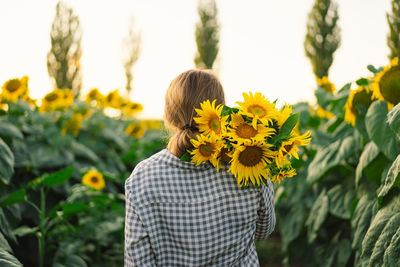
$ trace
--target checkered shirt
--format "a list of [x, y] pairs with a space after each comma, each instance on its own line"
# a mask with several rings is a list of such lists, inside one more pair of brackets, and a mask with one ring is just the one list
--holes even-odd
[[189, 162], [182, 162], [165, 149], [138, 164], [125, 183], [126, 205], [125, 238], [125, 266], [259, 266], [254, 240], [266, 239], [275, 227], [275, 216], [273, 200], [273, 189], [271, 184], [257, 188], [251, 186], [247, 188], [239, 188], [233, 175], [224, 171], [217, 172], [215, 168], [206, 163], [197, 166]]

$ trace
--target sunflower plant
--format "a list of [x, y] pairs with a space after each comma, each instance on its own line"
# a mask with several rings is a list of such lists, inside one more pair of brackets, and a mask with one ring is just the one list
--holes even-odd
[[200, 104], [200, 108], [195, 110], [198, 116], [194, 118], [200, 133], [191, 142], [193, 146], [181, 157], [181, 161], [189, 161], [198, 165], [211, 163], [218, 171], [222, 169], [232, 173], [236, 179], [239, 187], [247, 187], [250, 183], [255, 186], [259, 186], [269, 180], [280, 183], [284, 178], [296, 176], [296, 171], [291, 164], [291, 157], [298, 158], [299, 146], [307, 146], [311, 139], [309, 131], [301, 135], [294, 129], [298, 121], [299, 114], [292, 114], [292, 107], [286, 104], [280, 111], [276, 107], [275, 102], [271, 102], [259, 92], [254, 94], [250, 92], [249, 94], [243, 92], [244, 102], [237, 102], [238, 106], [233, 108], [222, 105], [215, 105], [215, 101], [207, 100]]

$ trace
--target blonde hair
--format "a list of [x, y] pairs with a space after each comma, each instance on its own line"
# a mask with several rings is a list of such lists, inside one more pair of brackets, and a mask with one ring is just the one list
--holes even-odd
[[169, 130], [172, 130], [172, 134], [169, 140], [167, 148], [175, 156], [180, 157], [192, 146], [190, 139], [194, 138], [198, 131], [196, 130], [197, 126], [193, 119], [196, 115], [195, 108], [200, 108], [200, 103], [208, 99], [211, 102], [216, 99], [216, 105], [225, 103], [224, 93], [223, 88], [217, 77], [209, 70], [189, 70], [177, 76], [171, 83], [166, 93], [165, 99], [164, 116], [165, 124]]

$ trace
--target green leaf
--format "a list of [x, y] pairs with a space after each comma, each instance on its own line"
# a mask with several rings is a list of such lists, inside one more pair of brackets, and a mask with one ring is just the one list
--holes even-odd
[[72, 267], [87, 267], [87, 265], [84, 260], [80, 257], [76, 255], [68, 255], [65, 264], [65, 266]]
[[19, 260], [9, 253], [9, 252], [2, 248], [0, 248], [0, 266], [15, 267], [20, 267], [24, 266], [19, 262]]
[[306, 222], [308, 243], [311, 243], [316, 239], [318, 231], [325, 220], [328, 214], [329, 206], [329, 200], [327, 195], [325, 189], [324, 189], [315, 201], [313, 206], [312, 207], [308, 218]]
[[374, 141], [377, 146], [388, 159], [394, 160], [400, 152], [400, 141], [396, 138], [395, 134], [391, 129], [386, 121], [387, 115], [388, 110], [386, 102], [380, 101], [375, 101], [370, 106], [366, 115], [365, 122], [368, 134], [370, 138]]
[[389, 125], [389, 126], [397, 135], [399, 139], [400, 137], [400, 104], [398, 104], [388, 113], [387, 117], [387, 121]]
[[352, 242], [352, 249], [358, 250], [361, 246], [364, 236], [367, 231], [371, 221], [374, 215], [374, 206], [377, 202], [373, 199], [372, 199], [367, 195], [363, 195], [361, 199], [358, 202], [353, 215], [351, 219], [351, 227], [353, 235]]
[[362, 172], [366, 166], [367, 166], [372, 163], [371, 162], [375, 160], [375, 159], [379, 154], [380, 153], [379, 149], [374, 142], [370, 141], [364, 148], [360, 157], [356, 170], [356, 174], [355, 178], [356, 184], [357, 186], [362, 176]]
[[66, 203], [62, 204], [62, 206], [63, 214], [67, 215], [76, 214], [85, 211], [89, 210], [89, 208], [86, 204], [75, 202], [77, 203], [71, 202], [73, 203]]
[[350, 210], [352, 201], [355, 199], [355, 194], [353, 190], [346, 190], [342, 185], [338, 184], [329, 190], [327, 194], [328, 195], [329, 203], [329, 212], [337, 217], [344, 219], [349, 219], [350, 217]]
[[400, 266], [400, 256], [399, 258], [400, 252], [400, 227], [392, 237], [391, 241], [384, 254], [383, 265], [383, 267]]
[[356, 83], [357, 85], [362, 86], [367, 86], [369, 85], [369, 81], [365, 78], [361, 78], [357, 80]]
[[69, 166], [69, 167], [63, 169], [57, 172], [47, 175], [43, 176], [41, 180], [41, 183], [49, 187], [54, 186], [60, 185], [67, 181], [67, 180], [71, 178], [74, 172], [74, 168], [73, 166]]
[[15, 242], [16, 242], [16, 240], [15, 236], [12, 232], [12, 230], [8, 221], [3, 211], [4, 210], [0, 208], [0, 228], [2, 233], [10, 239]]
[[348, 137], [338, 140], [324, 148], [318, 151], [316, 155], [308, 167], [308, 174], [306, 180], [307, 184], [312, 184], [322, 179], [325, 173], [334, 167], [338, 166], [350, 156], [356, 152], [359, 148], [359, 144], [353, 135]]
[[1, 232], [0, 233], [0, 249], [4, 249], [5, 251], [12, 252], [12, 250], [8, 243], [8, 242], [5, 238]]
[[378, 195], [378, 199], [380, 200], [387, 195], [388, 192], [395, 186], [400, 187], [400, 154], [399, 154], [396, 159], [391, 166], [386, 177], [384, 184]]
[[379, 72], [378, 68], [377, 70], [373, 65], [368, 65], [367, 68], [368, 70], [375, 74]]
[[0, 138], [0, 181], [4, 183], [5, 184], [9, 184], [10, 180], [14, 173], [14, 156], [7, 144]]
[[292, 241], [296, 239], [300, 234], [305, 222], [305, 215], [304, 206], [299, 203], [293, 205], [289, 211], [282, 216], [280, 218], [279, 222], [280, 232], [282, 239], [282, 245], [285, 250]]
[[282, 136], [286, 135], [290, 135], [290, 134], [297, 123], [299, 118], [299, 113], [295, 113], [295, 114], [290, 115], [287, 120], [283, 123], [279, 131], [279, 134]]
[[[361, 262], [363, 266], [382, 266], [383, 262], [384, 255], [386, 250], [390, 245], [394, 236], [400, 227], [400, 195], [395, 195], [391, 200], [384, 208], [379, 211], [373, 220], [368, 230], [362, 243]], [[398, 258], [398, 254], [396, 257]]]
[[186, 152], [181, 156], [180, 161], [185, 161], [190, 162], [191, 160], [191, 154], [188, 152]]
[[1, 137], [6, 136], [18, 139], [23, 139], [23, 135], [21, 131], [18, 128], [12, 124], [8, 122], [2, 121], [0, 121], [0, 135]]
[[25, 225], [13, 230], [13, 234], [17, 236], [23, 237], [24, 236], [37, 233], [39, 229], [39, 227], [37, 226], [32, 228]]
[[318, 88], [315, 92], [315, 97], [316, 95], [318, 105], [323, 108], [326, 109], [326, 108], [330, 101], [333, 95], [332, 94], [327, 92], [322, 88]]
[[71, 150], [76, 156], [87, 159], [93, 162], [94, 163], [96, 163], [100, 161], [99, 157], [89, 148], [86, 146], [74, 140], [71, 143]]
[[3, 197], [3, 198], [0, 202], [0, 207], [2, 207], [15, 204], [16, 203], [22, 202], [26, 200], [26, 194], [25, 189], [21, 189], [12, 193], [7, 196]]
[[229, 107], [224, 105], [221, 112], [221, 117], [228, 116], [232, 114], [233, 113], [234, 113], [232, 108]]

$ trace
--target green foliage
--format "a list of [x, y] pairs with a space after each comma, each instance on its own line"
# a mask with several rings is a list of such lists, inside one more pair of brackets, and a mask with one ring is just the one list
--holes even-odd
[[195, 34], [196, 38], [197, 52], [195, 57], [194, 62], [197, 68], [202, 68], [213, 69], [214, 62], [217, 57], [219, 50], [219, 35], [220, 27], [217, 18], [217, 13], [218, 13], [215, 1], [213, 0], [199, 0], [198, 8], [198, 12], [200, 20], [196, 25], [196, 29]]
[[340, 44], [340, 30], [337, 24], [339, 18], [337, 6], [332, 0], [315, 0], [315, 3], [309, 15], [307, 25], [307, 33], [305, 38], [304, 45], [306, 56], [310, 59], [313, 69], [314, 74], [318, 77], [328, 76], [329, 69], [333, 61], [333, 55], [339, 46]]
[[74, 14], [73, 9], [68, 7], [65, 3], [59, 2], [56, 7], [56, 14], [54, 18], [50, 35], [51, 39], [51, 48], [47, 55], [47, 64], [48, 72], [51, 78], [55, 88], [66, 89], [72, 89], [73, 95], [78, 96], [81, 89], [81, 78], [80, 61], [82, 53], [81, 50], [81, 45], [82, 31], [80, 27], [80, 22], [78, 16]]
[[389, 33], [387, 39], [387, 43], [390, 50], [389, 59], [393, 59], [395, 57], [399, 57], [400, 55], [400, 1], [398, 0], [392, 0], [392, 10], [391, 14], [387, 13], [387, 20], [389, 28]]
[[7, 144], [0, 138], [0, 182], [7, 184], [9, 183], [11, 178], [14, 173], [14, 156]]

